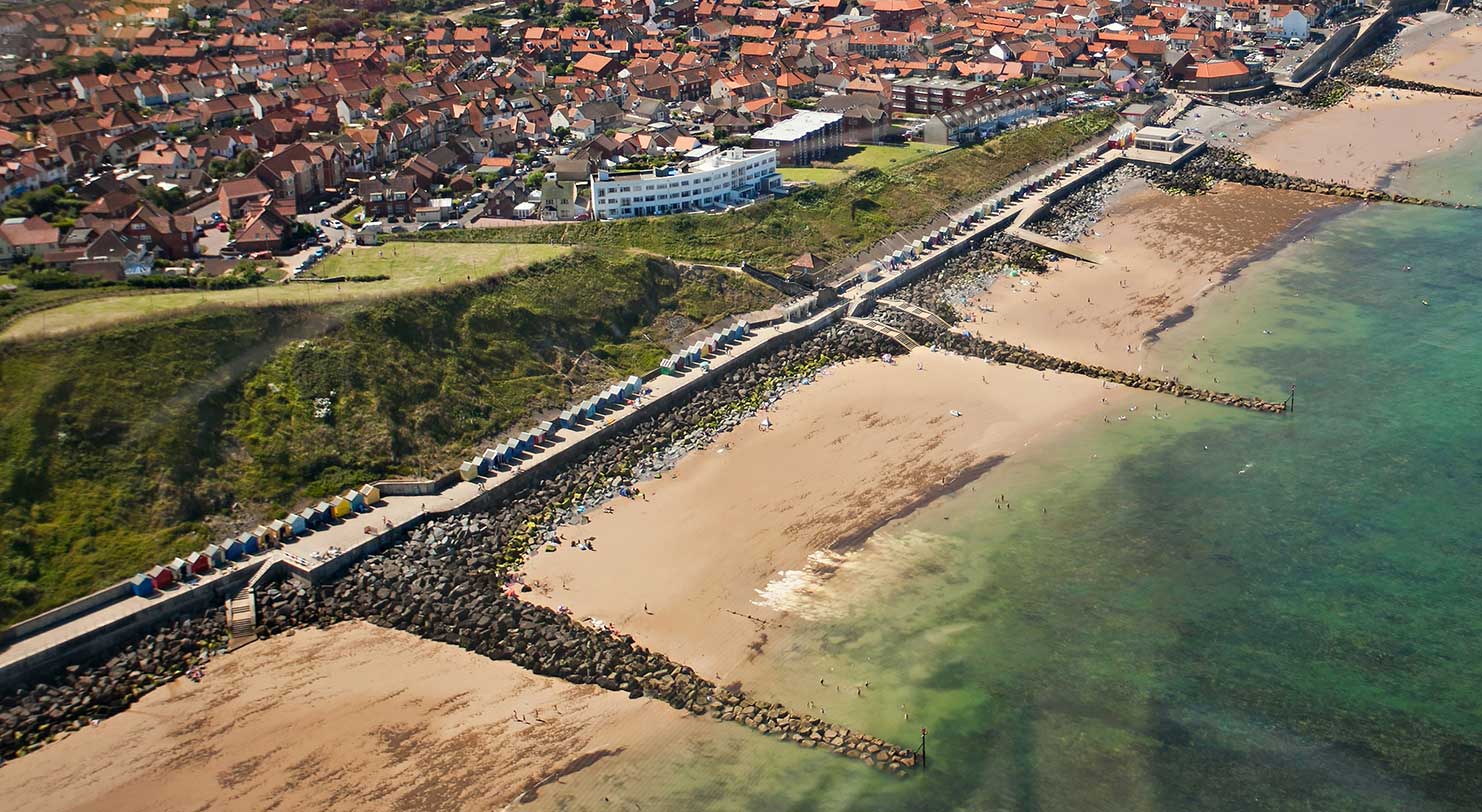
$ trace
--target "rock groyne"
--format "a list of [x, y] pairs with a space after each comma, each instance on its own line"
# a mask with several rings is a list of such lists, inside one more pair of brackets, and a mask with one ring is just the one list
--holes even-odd
[[1374, 189], [1366, 189], [1335, 183], [1313, 180], [1253, 166], [1248, 155], [1234, 150], [1212, 147], [1177, 170], [1150, 173], [1150, 182], [1167, 191], [1197, 195], [1211, 189], [1216, 182], [1221, 180], [1245, 185], [1304, 192], [1371, 202], [1384, 202], [1458, 209], [1471, 209], [1471, 205], [1397, 194]]

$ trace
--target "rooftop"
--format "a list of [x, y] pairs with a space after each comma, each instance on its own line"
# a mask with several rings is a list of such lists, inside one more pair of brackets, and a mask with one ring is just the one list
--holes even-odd
[[795, 115], [753, 134], [753, 139], [788, 142], [803, 138], [821, 128], [830, 124], [842, 121], [843, 114], [815, 111], [800, 111]]

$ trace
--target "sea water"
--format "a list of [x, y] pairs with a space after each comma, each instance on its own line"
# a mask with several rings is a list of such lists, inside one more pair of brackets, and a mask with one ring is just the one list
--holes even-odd
[[1184, 380], [1279, 400], [1296, 384], [1295, 413], [1281, 417], [1174, 401], [1106, 423], [1095, 420], [882, 532], [834, 565], [839, 569], [797, 609], [766, 685], [747, 685], [757, 695], [823, 707], [827, 719], [901, 743], [916, 744], [927, 730], [928, 770], [902, 781], [832, 754], [801, 749], [732, 725], [602, 775], [555, 805], [654, 810], [1457, 810], [1482, 808], [1482, 313], [1481, 212], [1376, 205], [1348, 210], [1246, 270], [1240, 281], [1207, 297], [1194, 317], [1164, 334], [1151, 355]]

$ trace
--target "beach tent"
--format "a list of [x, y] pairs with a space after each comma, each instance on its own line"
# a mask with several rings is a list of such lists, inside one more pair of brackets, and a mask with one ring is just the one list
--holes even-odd
[[346, 491], [343, 495], [343, 499], [350, 504], [350, 507], [353, 512], [365, 512], [366, 506], [364, 497], [359, 491], [351, 489]]
[[163, 566], [156, 566], [146, 573], [153, 585], [155, 589], [163, 589], [171, 585], [175, 582], [175, 574], [169, 567]]
[[236, 561], [241, 559], [245, 554], [243, 543], [238, 537], [225, 541], [224, 548], [225, 556], [230, 560]]
[[153, 581], [149, 575], [144, 573], [138, 573], [129, 580], [130, 590], [133, 595], [141, 597], [148, 597], [153, 594], [155, 590], [155, 586]]
[[261, 550], [261, 546], [259, 538], [250, 532], [244, 532], [238, 538], [240, 545], [242, 554], [255, 554]]
[[359, 490], [364, 499], [365, 504], [368, 506], [380, 503], [382, 499], [379, 487], [374, 484], [365, 484]]
[[189, 564], [182, 558], [177, 557], [170, 562], [169, 567], [174, 574], [175, 579], [179, 582], [185, 582], [190, 576], [191, 572]]
[[342, 497], [336, 496], [329, 501], [331, 509], [331, 515], [340, 519], [349, 516], [353, 509], [352, 505]]
[[216, 544], [209, 544], [204, 551], [207, 556], [211, 558], [213, 567], [220, 567], [225, 565], [227, 561], [226, 553], [223, 546]]
[[480, 475], [480, 467], [478, 463], [471, 461], [465, 461], [460, 467], [459, 472], [461, 478], [465, 481], [470, 481], [476, 478]]
[[202, 574], [208, 572], [212, 566], [210, 558], [204, 552], [197, 552], [190, 554], [187, 558], [187, 564], [191, 572], [195, 574]]

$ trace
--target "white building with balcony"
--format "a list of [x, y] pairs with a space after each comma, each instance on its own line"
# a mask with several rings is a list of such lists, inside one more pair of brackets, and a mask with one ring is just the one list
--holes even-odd
[[594, 219], [605, 220], [720, 208], [753, 200], [762, 195], [781, 190], [781, 178], [777, 171], [777, 152], [771, 149], [755, 150], [734, 147], [712, 152], [679, 168], [667, 167], [630, 174], [611, 173], [605, 170], [591, 176], [590, 186], [591, 211]]

